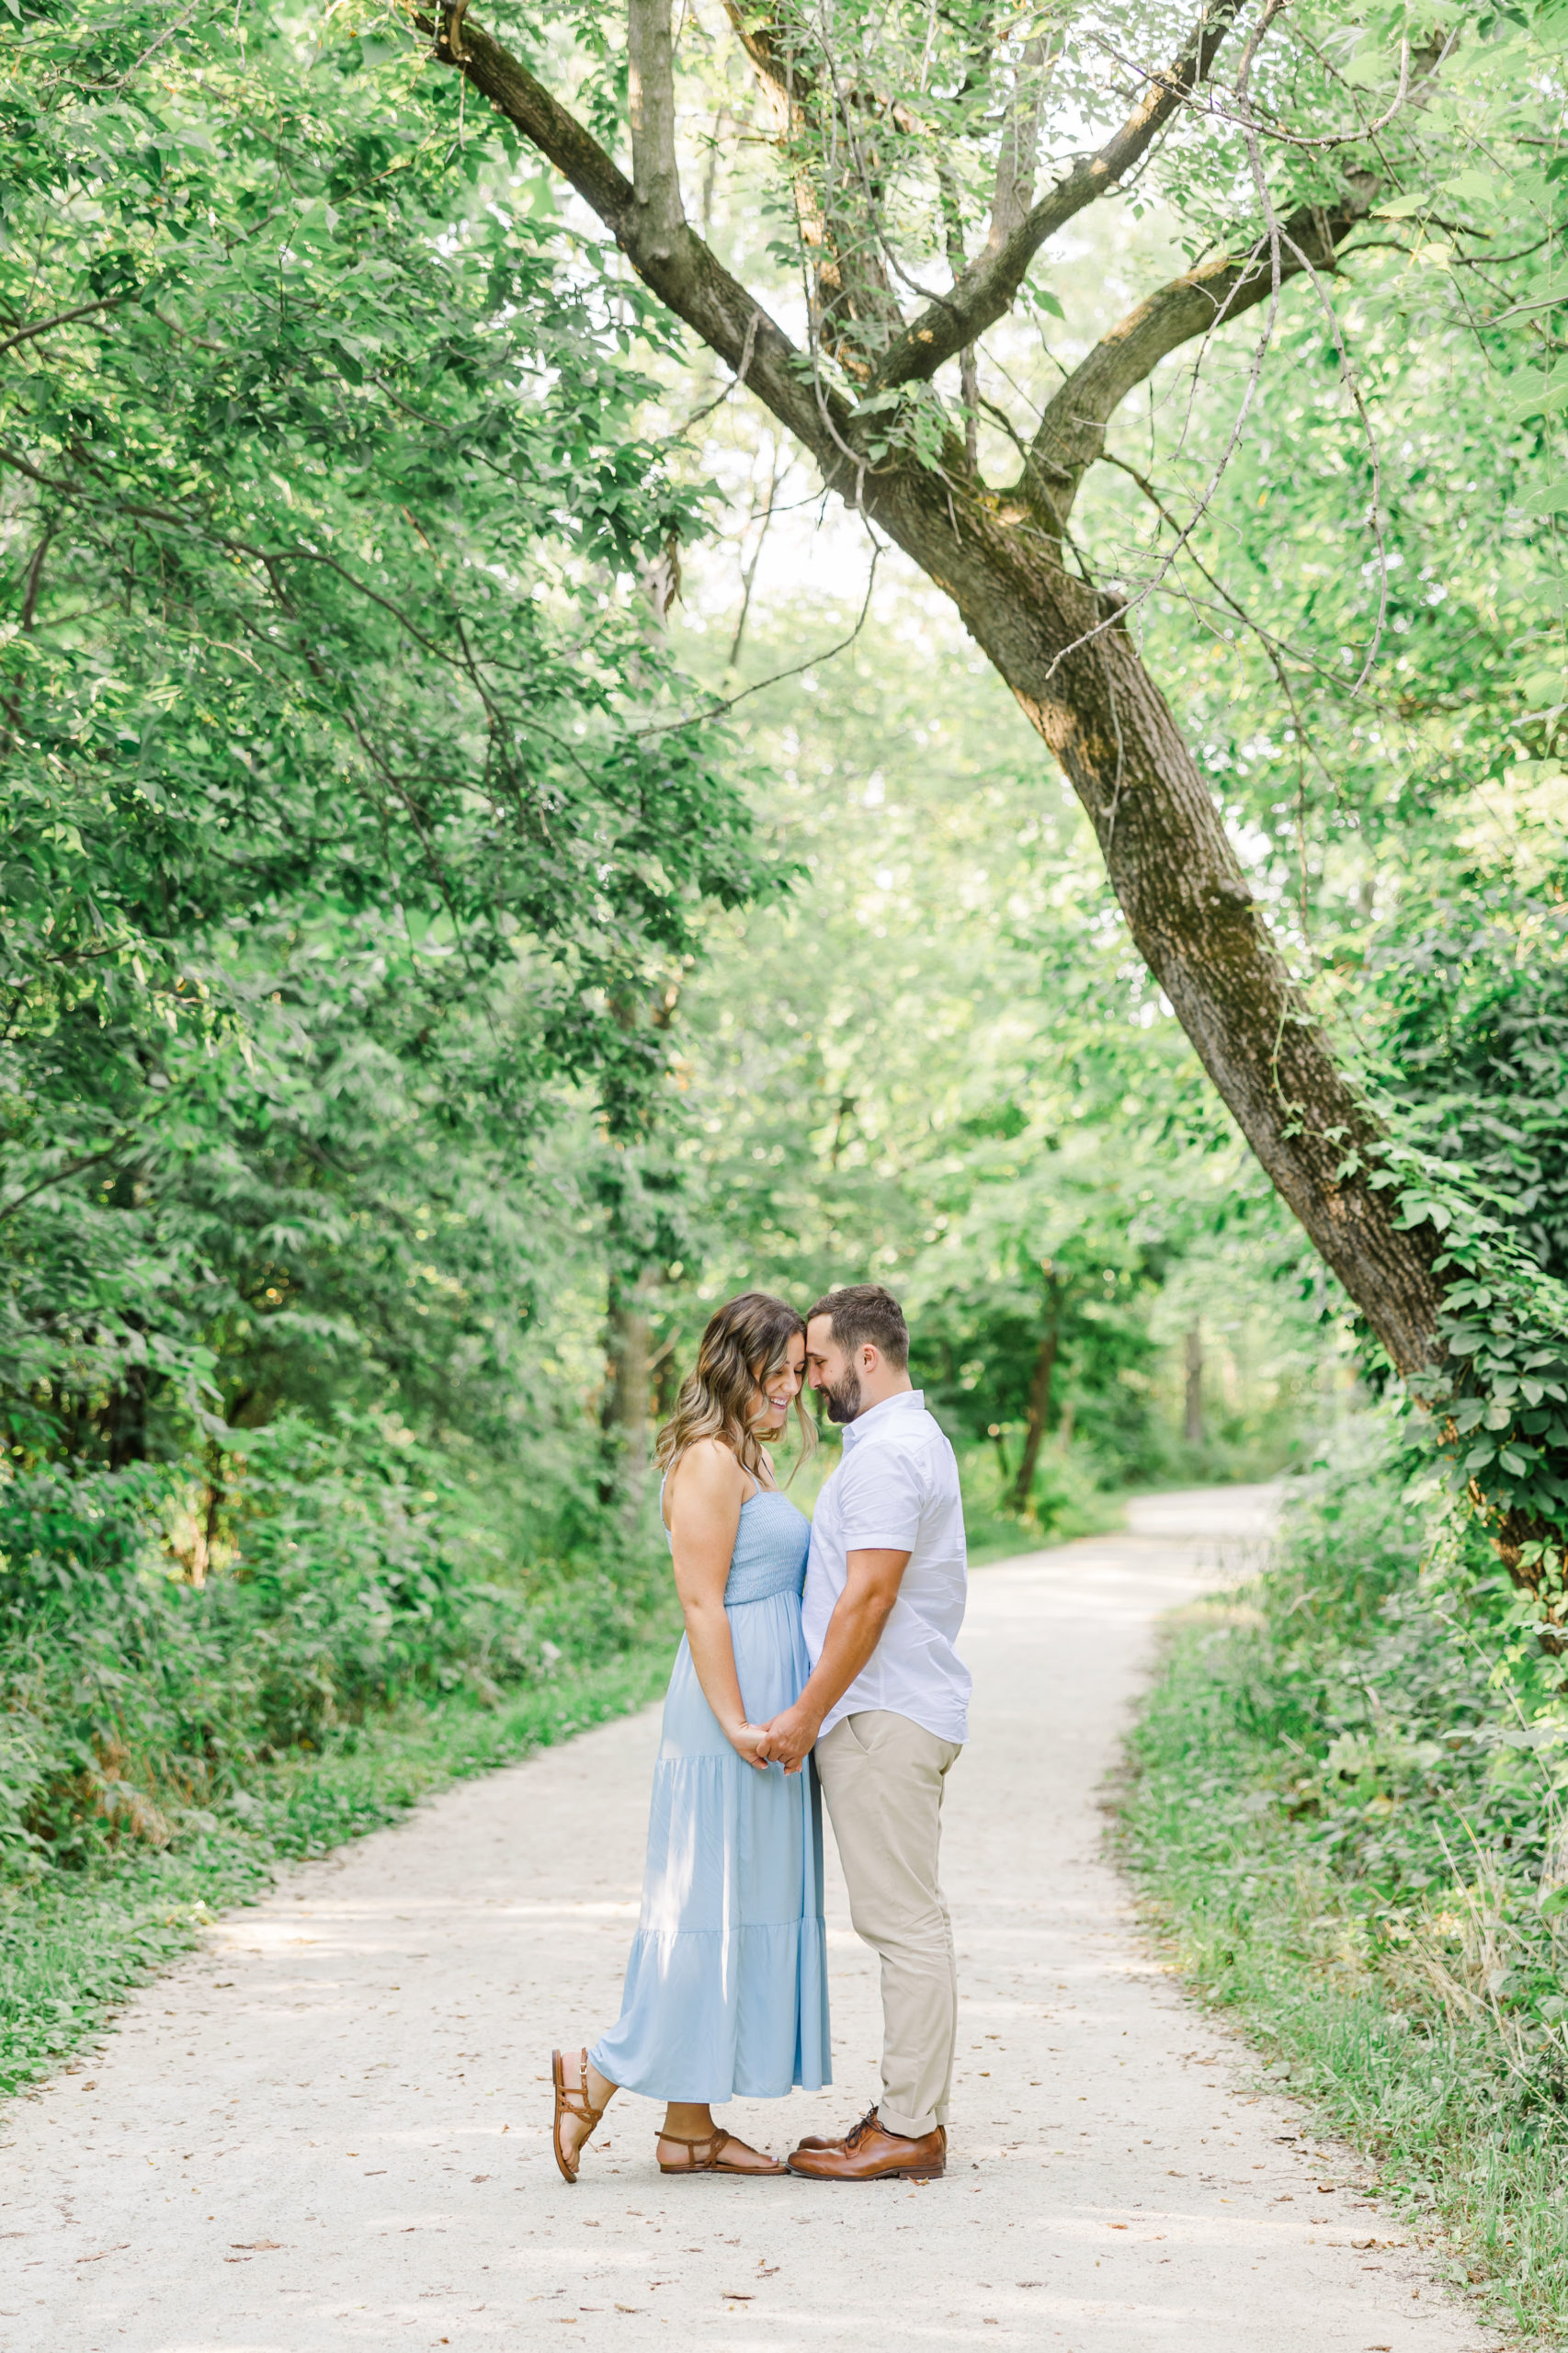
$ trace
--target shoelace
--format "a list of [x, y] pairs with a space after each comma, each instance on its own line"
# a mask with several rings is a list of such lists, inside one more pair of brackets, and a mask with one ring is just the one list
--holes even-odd
[[876, 2127], [878, 2120], [877, 2111], [873, 2109], [861, 2119], [846, 2136], [845, 2145], [846, 2149], [855, 2148], [866, 2134]]

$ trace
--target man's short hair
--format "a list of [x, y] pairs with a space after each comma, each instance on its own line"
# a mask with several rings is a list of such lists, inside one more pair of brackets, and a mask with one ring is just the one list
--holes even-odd
[[906, 1367], [909, 1354], [909, 1332], [902, 1308], [891, 1293], [879, 1284], [844, 1286], [822, 1297], [808, 1312], [808, 1321], [820, 1315], [829, 1316], [834, 1338], [848, 1352], [867, 1344], [874, 1345], [893, 1367]]

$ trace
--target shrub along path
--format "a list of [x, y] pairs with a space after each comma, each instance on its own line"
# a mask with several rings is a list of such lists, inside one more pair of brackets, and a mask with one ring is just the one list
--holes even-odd
[[[1137, 1938], [1125, 1890], [1103, 1857], [1098, 1795], [1161, 1610], [1241, 1568], [1267, 1522], [1267, 1493], [1238, 1488], [1135, 1504], [1129, 1529], [978, 1573], [966, 1645], [977, 1681], [974, 1737], [950, 1790], [947, 1870], [963, 1961], [963, 2034], [949, 2177], [921, 2189], [660, 2178], [653, 2165], [652, 2105], [618, 2101], [574, 2191], [561, 2184], [548, 2150], [548, 2052], [611, 2017], [635, 1908], [654, 1717], [644, 1712], [437, 1798], [409, 1821], [292, 1874], [263, 1905], [226, 1917], [195, 1955], [139, 1995], [97, 2054], [10, 2111], [4, 2134], [0, 2300], [9, 2353], [179, 2353], [540, 2343], [560, 2324], [593, 2347], [697, 2342], [784, 2348], [1018, 2342], [1075, 2353], [1481, 2353], [1497, 2343], [1444, 2288], [1408, 2230], [1358, 2190], [1354, 2162], [1314, 2141], [1288, 2100], [1255, 2090], [1252, 2055], [1178, 1993]], [[873, 2097], [875, 1984], [833, 1882], [835, 2090], [729, 2118], [780, 2150], [797, 2134], [846, 2122]]]

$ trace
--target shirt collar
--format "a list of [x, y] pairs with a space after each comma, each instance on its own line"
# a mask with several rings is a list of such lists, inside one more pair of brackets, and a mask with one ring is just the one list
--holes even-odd
[[845, 1426], [843, 1442], [846, 1449], [852, 1449], [876, 1422], [903, 1409], [924, 1409], [924, 1392], [918, 1389], [894, 1394], [881, 1401]]

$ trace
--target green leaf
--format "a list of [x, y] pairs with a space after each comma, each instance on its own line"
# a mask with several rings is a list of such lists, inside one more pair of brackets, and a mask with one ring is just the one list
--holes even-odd
[[1526, 494], [1518, 502], [1521, 511], [1531, 517], [1550, 517], [1568, 510], [1568, 482], [1546, 483]]
[[1514, 403], [1507, 413], [1510, 423], [1522, 424], [1532, 417], [1554, 415], [1568, 403], [1568, 373], [1555, 371], [1551, 379], [1542, 378], [1538, 388], [1533, 388]]

